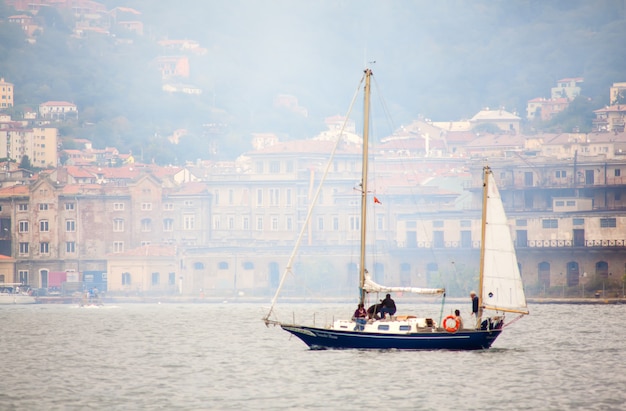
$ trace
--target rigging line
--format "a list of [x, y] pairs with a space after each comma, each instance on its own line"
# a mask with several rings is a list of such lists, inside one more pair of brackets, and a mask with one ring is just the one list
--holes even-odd
[[385, 100], [384, 99], [381, 91], [380, 90], [378, 83], [376, 79], [377, 78], [373, 78], [374, 82], [374, 85], [376, 89], [378, 98], [380, 101], [383, 111], [386, 120], [390, 129], [390, 133], [392, 136], [395, 130], [395, 125], [393, 124], [393, 120]]
[[288, 274], [293, 274], [291, 270], [293, 262], [302, 240], [305, 234], [323, 185], [333, 163], [333, 160], [344, 133], [350, 113], [351, 113], [360, 91], [362, 85], [365, 79], [365, 73], [361, 79], [354, 94], [350, 105], [330, 156], [328, 160], [323, 174], [308, 210], [306, 218], [298, 235], [294, 249], [293, 249], [282, 276], [276, 291], [271, 301], [271, 305], [267, 314], [264, 318], [266, 325], [269, 324], [269, 318], [272, 314], [276, 302]]

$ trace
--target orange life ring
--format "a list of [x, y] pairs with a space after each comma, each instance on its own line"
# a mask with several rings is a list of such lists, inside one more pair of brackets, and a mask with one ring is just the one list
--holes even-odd
[[[460, 327], [460, 320], [459, 318], [452, 315], [448, 315], [443, 321], [443, 324], [444, 328], [447, 332], [452, 333], [457, 332]], [[453, 326], [448, 326], [447, 324], [448, 320], [453, 320], [455, 321]]]

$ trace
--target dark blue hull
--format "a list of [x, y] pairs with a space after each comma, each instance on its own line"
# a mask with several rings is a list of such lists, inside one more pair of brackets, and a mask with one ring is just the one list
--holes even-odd
[[281, 324], [282, 328], [300, 339], [312, 349], [389, 349], [412, 350], [475, 350], [488, 349], [500, 334], [502, 329], [486, 330], [465, 330], [454, 333], [445, 332], [447, 331], [401, 334], [378, 333], [351, 331], [335, 330], [313, 327]]

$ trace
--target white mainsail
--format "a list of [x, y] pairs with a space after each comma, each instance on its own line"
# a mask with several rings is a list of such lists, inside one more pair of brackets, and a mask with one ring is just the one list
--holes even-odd
[[528, 309], [512, 237], [500, 196], [491, 170], [485, 173], [487, 189], [485, 242], [482, 288], [482, 304], [485, 309], [528, 314]]
[[443, 294], [446, 290], [442, 288], [427, 288], [415, 287], [393, 286], [386, 286], [378, 284], [371, 279], [370, 275], [366, 272], [365, 279], [363, 289], [366, 292], [371, 293], [376, 292], [380, 293], [389, 292], [403, 292], [421, 294], [427, 294], [432, 295]]

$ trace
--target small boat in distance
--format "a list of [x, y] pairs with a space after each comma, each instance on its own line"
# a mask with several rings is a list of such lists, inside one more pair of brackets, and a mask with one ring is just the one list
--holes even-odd
[[37, 303], [35, 298], [27, 288], [21, 283], [0, 283], [0, 305], [13, 304], [32, 304]]
[[[275, 320], [275, 305], [286, 277], [290, 273], [297, 249], [311, 214], [312, 205], [290, 259], [273, 298], [268, 313], [263, 319], [266, 325], [277, 325], [297, 337], [312, 349], [382, 349], [427, 350], [443, 349], [454, 350], [469, 350], [488, 349], [502, 332], [505, 325], [505, 313], [520, 314], [514, 320], [529, 313], [510, 230], [499, 193], [491, 169], [484, 166], [480, 267], [479, 274], [478, 310], [477, 317], [468, 328], [461, 328], [459, 320], [451, 315], [438, 322], [431, 318], [418, 318], [412, 315], [399, 315], [384, 319], [370, 318], [364, 323], [354, 318], [337, 320], [324, 327], [312, 326]], [[370, 81], [373, 73], [367, 68], [361, 81], [364, 86], [364, 112], [362, 170], [360, 189], [361, 201], [361, 227], [359, 277], [359, 302], [367, 306], [369, 294], [391, 292], [446, 295], [444, 288], [395, 287], [377, 284], [371, 279], [366, 267], [366, 234], [368, 187], [368, 150]]]

